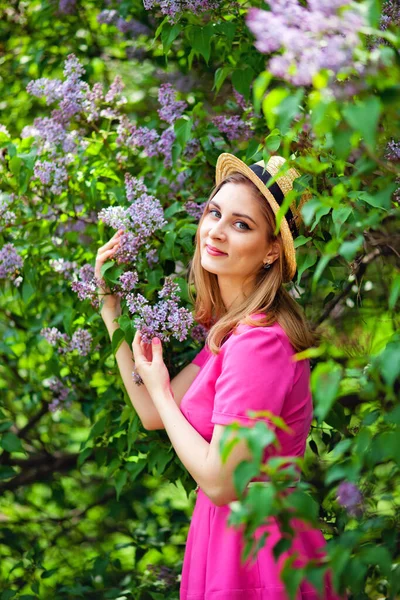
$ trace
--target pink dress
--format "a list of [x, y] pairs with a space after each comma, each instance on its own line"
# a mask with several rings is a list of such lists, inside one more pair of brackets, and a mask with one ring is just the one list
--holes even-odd
[[[294, 432], [290, 435], [277, 430], [276, 434], [281, 445], [280, 456], [303, 456], [313, 414], [313, 407], [309, 384], [310, 370], [308, 361], [293, 362], [290, 358], [295, 352], [284, 330], [277, 323], [272, 326], [259, 328], [240, 324], [224, 343], [218, 356], [212, 355], [206, 345], [192, 362], [202, 368], [181, 401], [181, 411], [196, 430], [210, 443], [215, 424], [227, 425], [235, 421], [248, 425], [256, 421], [246, 416], [249, 410], [268, 410], [282, 417]], [[243, 541], [241, 531], [227, 525], [230, 510], [229, 505], [218, 507], [199, 489], [188, 535], [183, 566], [180, 594], [180, 600], [288, 600], [279, 572], [287, 553], [283, 553], [276, 563], [271, 549], [282, 536], [274, 518], [257, 532], [257, 537], [265, 531], [270, 533], [255, 562], [241, 564]], [[292, 520], [297, 533], [292, 548], [300, 553], [294, 564], [300, 566], [312, 558], [321, 558], [326, 542], [321, 532], [298, 520]], [[310, 583], [302, 582], [297, 599], [316, 600], [321, 597]], [[328, 575], [326, 579], [324, 600], [336, 600], [340, 598], [332, 592], [331, 579]]]

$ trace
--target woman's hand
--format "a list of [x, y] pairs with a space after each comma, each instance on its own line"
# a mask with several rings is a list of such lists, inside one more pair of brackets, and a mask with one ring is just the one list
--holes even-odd
[[160, 393], [172, 392], [170, 384], [170, 378], [168, 370], [163, 360], [162, 352], [162, 344], [160, 339], [157, 344], [154, 337], [152, 343], [144, 343], [141, 339], [141, 335], [139, 330], [137, 330], [134, 337], [132, 347], [136, 371], [140, 376], [148, 392], [152, 399]]
[[101, 268], [106, 261], [113, 257], [120, 244], [120, 237], [123, 231], [119, 230], [105, 245], [99, 248], [96, 256], [95, 269], [95, 275], [96, 279], [99, 283], [98, 292], [102, 316], [106, 313], [114, 317], [119, 316], [121, 312], [120, 299], [117, 295], [111, 294], [110, 290], [106, 285], [101, 274]]

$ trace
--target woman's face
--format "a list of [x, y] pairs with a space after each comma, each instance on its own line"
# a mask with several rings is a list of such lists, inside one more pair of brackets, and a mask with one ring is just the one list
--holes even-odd
[[[228, 276], [233, 279], [238, 280], [253, 279], [263, 266], [266, 261], [270, 246], [267, 241], [267, 229], [268, 225], [259, 205], [248, 188], [245, 184], [225, 183], [206, 208], [203, 221], [200, 227], [200, 240], [201, 262], [204, 269], [219, 276]], [[206, 245], [210, 245], [225, 253], [224, 255], [211, 255], [207, 250]], [[247, 216], [238, 216], [232, 213], [239, 213]], [[268, 262], [272, 262], [270, 257]]]

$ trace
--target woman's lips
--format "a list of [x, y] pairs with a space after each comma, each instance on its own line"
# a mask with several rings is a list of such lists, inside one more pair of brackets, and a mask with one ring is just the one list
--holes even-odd
[[215, 251], [208, 245], [206, 245], [207, 252], [211, 255], [216, 256], [225, 256], [228, 254], [217, 251]]

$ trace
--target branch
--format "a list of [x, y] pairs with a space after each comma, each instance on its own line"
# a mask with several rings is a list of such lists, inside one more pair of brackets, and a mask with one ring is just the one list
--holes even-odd
[[33, 484], [31, 483], [46, 481], [52, 478], [55, 473], [68, 471], [76, 466], [77, 461], [80, 454], [77, 453], [73, 454], [66, 454], [57, 456], [49, 455], [42, 455], [34, 457], [25, 461], [12, 461], [12, 463], [21, 467], [28, 467], [28, 471], [22, 472], [11, 480], [0, 485], [0, 495], [8, 490], [12, 491], [22, 486]]
[[[324, 310], [318, 319], [312, 323], [312, 328], [315, 329], [330, 316], [331, 313], [336, 306], [350, 291], [354, 284], [354, 280], [350, 281], [349, 280], [343, 290], [334, 298], [329, 302], [327, 304]], [[377, 257], [381, 255], [381, 251], [379, 248], [375, 248], [371, 253], [363, 256], [359, 262], [357, 267], [353, 273], [356, 279], [360, 278], [364, 275], [367, 268]]]

